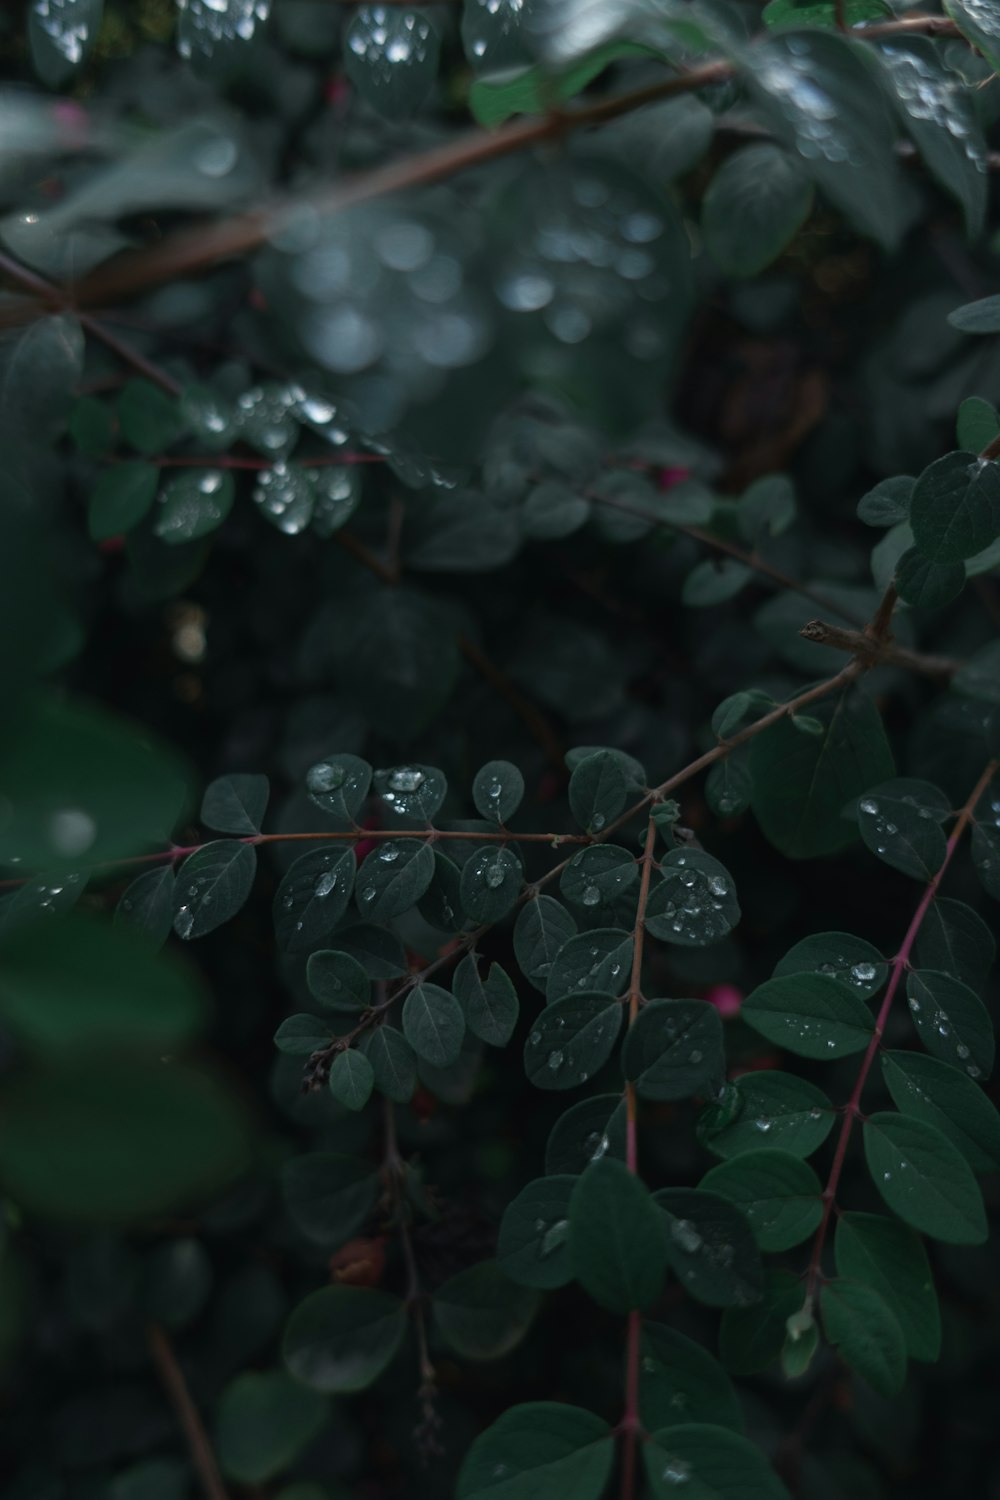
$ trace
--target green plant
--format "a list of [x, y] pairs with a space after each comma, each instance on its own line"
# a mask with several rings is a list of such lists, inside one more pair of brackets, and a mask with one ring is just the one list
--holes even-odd
[[345, 9], [316, 0], [34, 0], [0, 22], [0, 191], [0, 421], [5, 467], [0, 519], [0, 878], [0, 1421], [14, 1457], [13, 1500], [390, 1497], [765, 1500], [990, 1493], [998, 1477], [986, 1398], [1000, 1321], [986, 1250], [1000, 1135], [989, 1087], [994, 1055], [991, 901], [1000, 898], [999, 363], [992, 204], [1000, 3], [951, 0], [944, 14], [896, 13], [882, 0], [756, 6], [717, 0], [494, 0]]

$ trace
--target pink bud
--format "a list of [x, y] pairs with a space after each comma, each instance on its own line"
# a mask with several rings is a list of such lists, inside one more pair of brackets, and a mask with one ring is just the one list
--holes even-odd
[[722, 984], [713, 987], [705, 994], [705, 999], [717, 1009], [721, 1017], [728, 1018], [739, 1014], [744, 996], [742, 991], [734, 986]]

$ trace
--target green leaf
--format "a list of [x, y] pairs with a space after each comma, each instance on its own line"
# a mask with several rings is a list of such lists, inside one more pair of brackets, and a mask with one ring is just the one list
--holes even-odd
[[537, 1018], [525, 1042], [524, 1063], [527, 1076], [536, 1087], [547, 1090], [562, 1090], [579, 1087], [601, 1068], [611, 1055], [622, 1023], [622, 1006], [603, 994], [586, 992], [567, 997], [547, 1006]]
[[994, 295], [958, 307], [948, 315], [948, 323], [963, 332], [977, 334], [992, 334], [1000, 332], [1000, 295]]
[[883, 100], [879, 97], [860, 44], [817, 31], [792, 35], [773, 34], [746, 51], [742, 59], [751, 93], [777, 138], [803, 158], [819, 188], [862, 234], [868, 235], [890, 250], [899, 242], [905, 225], [903, 200], [893, 153], [893, 134]]
[[726, 274], [737, 278], [755, 276], [778, 257], [808, 217], [813, 201], [813, 185], [795, 157], [771, 143], [757, 143], [738, 148], [716, 171], [702, 201], [702, 232], [708, 254]]
[[175, 877], [172, 865], [166, 863], [147, 871], [129, 884], [122, 895], [115, 910], [115, 923], [134, 927], [156, 946], [162, 946], [172, 930], [174, 902]]
[[699, 1187], [727, 1198], [742, 1210], [749, 1221], [761, 1249], [770, 1252], [788, 1249], [806, 1239], [820, 1223], [823, 1209], [821, 1184], [816, 1174], [808, 1164], [783, 1150], [761, 1150], [745, 1153], [711, 1168]]
[[978, 989], [985, 981], [995, 957], [996, 943], [988, 926], [972, 908], [950, 898], [936, 897], [927, 910], [917, 934], [914, 947], [915, 966], [951, 974], [974, 989]]
[[966, 1072], [970, 1078], [988, 1077], [992, 1071], [995, 1055], [995, 1039], [992, 1021], [985, 1007], [972, 990], [952, 975], [931, 970], [917, 969], [907, 973], [907, 996], [912, 1018], [921, 1039], [928, 1051]]
[[668, 1101], [718, 1093], [724, 1073], [725, 1063], [721, 1018], [715, 1007], [702, 1000], [662, 999], [648, 1002], [628, 1030], [623, 1048], [622, 1063], [625, 1078], [635, 1082], [641, 1097], [659, 1101]]
[[413, 1051], [403, 1034], [390, 1025], [383, 1024], [362, 1038], [358, 1045], [373, 1069], [375, 1087], [392, 1102], [405, 1103], [411, 1098], [416, 1086], [416, 1061]]
[[975, 0], [944, 0], [944, 12], [953, 20], [961, 33], [984, 58], [995, 73], [1000, 67], [1000, 52], [994, 15], [991, 7], [981, 5]]
[[906, 603], [919, 608], [942, 608], [960, 594], [965, 585], [967, 573], [965, 564], [961, 562], [939, 562], [931, 560], [913, 546], [903, 553], [896, 565], [894, 581], [899, 596]]
[[710, 767], [704, 786], [706, 800], [713, 813], [722, 818], [734, 817], [744, 811], [752, 804], [753, 784], [745, 751], [738, 750]]
[[745, 1308], [731, 1308], [724, 1313], [720, 1329], [720, 1352], [726, 1368], [735, 1376], [749, 1376], [767, 1368], [781, 1353], [786, 1340], [787, 1319], [801, 1310], [804, 1298], [804, 1290], [799, 1276], [784, 1270], [772, 1270], [767, 1273], [763, 1297], [759, 1303]]
[[374, 1205], [380, 1189], [379, 1177], [371, 1164], [355, 1157], [326, 1153], [304, 1153], [292, 1157], [282, 1165], [281, 1174], [283, 1197], [293, 1223], [308, 1238], [327, 1248], [333, 1248], [349, 1240], [363, 1225]]
[[919, 1360], [935, 1361], [940, 1354], [941, 1333], [939, 1309], [931, 1270], [923, 1243], [915, 1232], [894, 1220], [876, 1214], [845, 1212], [837, 1220], [835, 1250], [838, 1275], [862, 1282], [877, 1292], [899, 1323], [908, 1356]]
[[526, 537], [549, 540], [562, 538], [580, 529], [587, 521], [592, 510], [589, 499], [577, 494], [569, 485], [557, 480], [548, 480], [537, 486], [525, 496], [521, 512], [522, 529]]
[[415, 986], [406, 998], [402, 1014], [403, 1034], [419, 1058], [438, 1068], [446, 1067], [455, 1062], [460, 1054], [465, 1031], [465, 1021], [462, 1008], [450, 992], [435, 984], [423, 983]]
[[868, 1117], [863, 1126], [865, 1154], [874, 1183], [887, 1205], [907, 1223], [936, 1239], [955, 1244], [980, 1244], [987, 1238], [987, 1225], [980, 1191], [963, 1156], [941, 1132], [921, 1118], [881, 1111]]
[[164, 486], [159, 496], [153, 527], [156, 536], [173, 545], [189, 542], [210, 534], [220, 527], [232, 509], [235, 497], [235, 484], [231, 472], [218, 469], [190, 469], [170, 479]]
[[475, 805], [482, 818], [504, 825], [517, 810], [523, 798], [525, 789], [524, 779], [518, 767], [507, 761], [493, 760], [481, 767], [473, 781], [472, 792]]
[[947, 842], [939, 824], [950, 813], [950, 798], [930, 783], [910, 778], [896, 778], [867, 790], [859, 800], [857, 809], [859, 830], [866, 846], [893, 868], [926, 882], [938, 872], [945, 858]]
[[[797, 28], [805, 26], [832, 27], [839, 25], [837, 10], [832, 0], [770, 0], [762, 13], [762, 20], [770, 29]], [[844, 24], [849, 28], [866, 21], [876, 21], [893, 17], [893, 11], [883, 0], [845, 0], [843, 11]]]
[[537, 1402], [512, 1407], [474, 1441], [463, 1462], [457, 1481], [456, 1500], [556, 1500], [560, 1496], [573, 1496], [573, 1500], [600, 1500], [611, 1473], [615, 1450], [610, 1427], [602, 1419], [583, 1409], [552, 1402]]
[[721, 863], [701, 850], [674, 849], [661, 862], [662, 881], [655, 886], [648, 900], [645, 925], [648, 931], [665, 942], [684, 947], [703, 947], [720, 940], [738, 924], [741, 914], [732, 876]]
[[179, 1238], [160, 1242], [148, 1257], [145, 1264], [141, 1293], [142, 1308], [145, 1315], [171, 1328], [179, 1328], [192, 1322], [204, 1308], [212, 1288], [212, 1264], [205, 1248], [199, 1240], [192, 1238]]
[[217, 1079], [176, 1063], [130, 1056], [124, 1059], [92, 1058], [83, 1068], [77, 1059], [7, 1077], [0, 1091], [0, 1178], [7, 1193], [25, 1210], [48, 1218], [94, 1224], [135, 1222], [188, 1208], [233, 1182], [248, 1164], [249, 1132], [244, 1114]]
[[294, 1309], [286, 1325], [282, 1346], [283, 1358], [291, 1374], [311, 1388], [326, 1393], [350, 1393], [368, 1388], [391, 1362], [403, 1339], [409, 1320], [402, 1300], [380, 1290], [347, 1286], [329, 1286], [310, 1294]]
[[158, 954], [145, 936], [121, 924], [113, 925], [73, 913], [48, 924], [15, 929], [0, 941], [0, 1015], [25, 1045], [44, 1054], [82, 1055], [87, 1048], [99, 1052], [116, 1046], [147, 1049], [156, 1053], [187, 1041], [201, 1028], [206, 1010], [203, 994], [193, 975], [171, 956]]
[[525, 904], [515, 923], [513, 936], [514, 952], [522, 972], [537, 989], [545, 992], [555, 957], [577, 930], [577, 924], [572, 916], [561, 903], [545, 895], [539, 895]]
[[589, 1165], [575, 1183], [569, 1204], [570, 1252], [575, 1277], [594, 1300], [609, 1311], [621, 1313], [650, 1306], [662, 1293], [667, 1267], [667, 1221], [643, 1184], [623, 1163], [605, 1157]]
[[333, 1039], [334, 1035], [328, 1023], [311, 1014], [297, 1013], [286, 1018], [280, 1025], [274, 1035], [274, 1044], [281, 1053], [293, 1056], [309, 1056], [314, 1052], [328, 1045]]
[[552, 106], [570, 101], [611, 64], [621, 58], [641, 54], [644, 50], [626, 42], [612, 41], [597, 48], [564, 70], [556, 72], [536, 66], [513, 72], [507, 69], [474, 79], [469, 89], [469, 107], [478, 124], [493, 129], [514, 114], [541, 114]]
[[93, 541], [102, 541], [132, 530], [148, 513], [155, 499], [158, 481], [158, 470], [152, 465], [137, 461], [113, 465], [104, 470], [97, 480], [88, 502], [88, 532]]
[[751, 483], [740, 498], [737, 511], [737, 521], [741, 536], [750, 546], [755, 547], [768, 536], [779, 536], [785, 533], [794, 521], [796, 513], [795, 489], [791, 480], [786, 474], [777, 473], [765, 475]]
[[496, 923], [514, 907], [522, 889], [524, 874], [520, 857], [514, 849], [494, 843], [474, 850], [463, 865], [460, 890], [463, 909], [476, 921], [482, 923]]
[[433, 766], [406, 764], [374, 772], [375, 791], [386, 807], [387, 811], [403, 818], [430, 824], [447, 796], [447, 781], [443, 772]]
[[576, 1177], [568, 1173], [543, 1177], [530, 1182], [506, 1207], [500, 1227], [497, 1256], [500, 1269], [513, 1281], [521, 1285], [542, 1289], [551, 1289], [564, 1285], [572, 1279], [568, 1242], [569, 1226], [569, 1201]]
[[382, 923], [412, 909], [429, 887], [435, 872], [434, 852], [430, 844], [412, 839], [386, 841], [366, 856], [357, 874], [354, 896], [361, 916]]
[[400, 939], [392, 932], [382, 927], [367, 923], [360, 923], [347, 928], [341, 928], [336, 935], [339, 949], [357, 961], [371, 980], [386, 980], [404, 976], [407, 972], [406, 956]]
[[404, 120], [417, 113], [426, 100], [437, 78], [441, 37], [430, 15], [418, 9], [391, 11], [384, 15], [361, 6], [353, 15], [345, 31], [343, 59], [346, 74], [362, 99], [386, 119]]
[[724, 1369], [698, 1342], [661, 1324], [646, 1319], [641, 1326], [640, 1410], [644, 1426], [650, 1431], [692, 1421], [712, 1420], [736, 1431], [741, 1431], [743, 1424], [738, 1397]]
[[540, 1300], [536, 1290], [512, 1282], [492, 1259], [473, 1265], [453, 1276], [434, 1292], [432, 1303], [434, 1323], [440, 1334], [458, 1354], [467, 1359], [497, 1359], [506, 1354], [521, 1341], [535, 1316]]
[[731, 559], [708, 558], [698, 562], [685, 579], [682, 590], [682, 602], [689, 607], [700, 608], [711, 607], [734, 598], [752, 580], [753, 572], [749, 567]]
[[952, 684], [955, 691], [972, 698], [1000, 705], [1000, 642], [993, 641], [972, 654], [971, 658], [960, 666], [954, 675]]
[[356, 610], [338, 612], [335, 618], [336, 640], [332, 643], [343, 687], [355, 697], [375, 732], [397, 743], [420, 733], [437, 715], [449, 698], [458, 675], [460, 662], [457, 639], [460, 626], [452, 604], [405, 586], [385, 587], [373, 591]]
[[353, 847], [331, 845], [300, 856], [290, 866], [276, 890], [273, 903], [273, 917], [278, 950], [285, 953], [300, 953], [326, 937], [348, 908], [354, 887], [356, 865]]
[[300, 1452], [324, 1427], [328, 1419], [327, 1405], [322, 1397], [302, 1386], [283, 1371], [244, 1371], [226, 1386], [220, 1397], [216, 1416], [215, 1445], [222, 1474], [243, 1484], [258, 1485], [273, 1479], [291, 1464]]
[[329, 1071], [328, 1082], [331, 1095], [351, 1111], [360, 1111], [368, 1101], [375, 1084], [374, 1070], [366, 1055], [354, 1048], [337, 1053]]
[[418, 903], [418, 910], [421, 916], [429, 925], [447, 933], [456, 933], [466, 925], [461, 899], [461, 873], [457, 864], [444, 853], [439, 846], [433, 849], [435, 867], [434, 876], [427, 890]]
[[654, 1200], [666, 1214], [669, 1227], [667, 1246], [668, 1263], [687, 1292], [698, 1301], [713, 1307], [745, 1306], [760, 1300], [763, 1291], [764, 1275], [759, 1253], [749, 1223], [742, 1213], [724, 1198], [698, 1189], [666, 1188], [654, 1193]]
[[753, 811], [767, 838], [779, 851], [792, 858], [810, 858], [837, 852], [853, 841], [856, 832], [840, 814], [847, 803], [894, 774], [893, 760], [877, 709], [869, 697], [861, 690], [847, 689], [832, 701], [819, 701], [812, 710], [827, 728], [823, 737], [802, 734], [785, 718], [759, 733], [751, 743], [750, 768], [753, 781]]
[[605, 1094], [579, 1101], [559, 1117], [551, 1131], [546, 1145], [545, 1168], [547, 1174], [578, 1173], [584, 1171], [591, 1161], [599, 1160], [606, 1155], [624, 1161], [626, 1142], [626, 1104], [622, 1094]]
[[853, 934], [837, 932], [825, 932], [811, 935], [797, 942], [775, 966], [774, 978], [782, 978], [790, 975], [813, 973], [837, 979], [854, 990], [865, 999], [869, 999], [882, 988], [888, 976], [889, 966], [877, 948]]
[[610, 844], [600, 844], [583, 849], [571, 858], [560, 878], [560, 891], [567, 900], [591, 909], [614, 901], [638, 883], [639, 867], [635, 856], [629, 850]]
[[256, 849], [251, 845], [237, 840], [217, 840], [204, 846], [186, 859], [179, 870], [175, 895], [174, 930], [185, 941], [203, 936], [228, 920], [240, 910], [250, 895], [256, 870]]
[[466, 1025], [474, 1035], [490, 1045], [502, 1047], [509, 1042], [517, 1022], [519, 1011], [519, 1003], [515, 987], [503, 968], [498, 963], [490, 963], [485, 980], [480, 976], [477, 955], [471, 952], [463, 958], [456, 968], [453, 981], [453, 992], [464, 1014]]
[[89, 865], [114, 861], [151, 846], [162, 846], [185, 811], [188, 799], [187, 776], [174, 756], [153, 742], [147, 733], [111, 715], [59, 698], [38, 697], [20, 702], [16, 716], [9, 716], [0, 745], [0, 786], [16, 790], [0, 823], [0, 863], [19, 863], [24, 871], [76, 871], [84, 857]]
[[972, 859], [977, 874], [984, 889], [988, 894], [996, 899], [1000, 899], [1000, 829], [979, 823], [973, 827], [971, 846]]
[[597, 833], [613, 822], [625, 807], [628, 795], [628, 783], [618, 758], [612, 751], [599, 751], [581, 761], [572, 771], [568, 791], [570, 808], [576, 822], [590, 833]]
[[914, 1052], [888, 1051], [882, 1053], [883, 1076], [894, 1103], [904, 1114], [916, 1117], [935, 1127], [955, 1145], [975, 1172], [1000, 1171], [1000, 1115], [992, 1103], [966, 1073], [936, 1059]]
[[223, 776], [212, 781], [206, 789], [202, 801], [200, 815], [202, 823], [216, 831], [238, 835], [252, 835], [260, 832], [270, 793], [269, 779], [264, 775], [243, 774]]
[[789, 1500], [788, 1491], [777, 1477], [763, 1453], [745, 1438], [719, 1425], [707, 1423], [691, 1423], [669, 1427], [654, 1434], [643, 1447], [643, 1460], [654, 1500], [674, 1500], [678, 1486], [685, 1486], [683, 1493], [692, 1500]]
[[630, 933], [618, 928], [597, 928], [570, 938], [561, 948], [552, 964], [547, 987], [547, 1000], [550, 1005], [555, 1001], [570, 997], [581, 989], [610, 996], [621, 996], [627, 989], [632, 958], [633, 940]]
[[993, 404], [977, 395], [963, 399], [958, 408], [956, 433], [958, 448], [979, 453], [1000, 435], [1000, 416]]
[[143, 454], [162, 454], [183, 435], [185, 424], [178, 399], [162, 391], [150, 381], [142, 378], [132, 378], [127, 381], [117, 400], [116, 407], [120, 431], [125, 442]]
[[910, 522], [916, 547], [930, 560], [941, 563], [957, 562], [972, 557], [992, 544], [1000, 534], [1000, 469], [996, 463], [980, 461], [974, 453], [958, 451], [936, 460], [918, 478], [911, 501]]
[[891, 527], [908, 521], [911, 498], [916, 481], [912, 476], [906, 475], [884, 479], [867, 492], [858, 503], [857, 512], [859, 519], [871, 526]]
[[40, 80], [51, 89], [60, 89], [78, 72], [88, 58], [101, 26], [104, 0], [63, 0], [58, 4], [52, 4], [47, 0], [35, 0], [28, 9], [27, 32], [32, 64]]
[[837, 1116], [827, 1096], [814, 1085], [793, 1075], [775, 1071], [755, 1071], [738, 1077], [731, 1086], [736, 1095], [737, 1113], [721, 1105], [708, 1105], [699, 1116], [697, 1127], [699, 1141], [711, 1152], [726, 1159], [757, 1150], [763, 1145], [803, 1158], [813, 1153], [828, 1136]]
[[877, 43], [884, 81], [902, 125], [912, 139], [926, 168], [939, 185], [958, 201], [963, 210], [968, 238], [976, 239], [982, 231], [988, 190], [986, 145], [970, 93], [961, 77], [949, 68], [939, 48], [928, 38], [911, 35], [886, 38]]
[[878, 1394], [888, 1398], [900, 1390], [906, 1376], [906, 1348], [902, 1330], [894, 1313], [875, 1289], [860, 1280], [838, 1278], [826, 1282], [821, 1292], [820, 1309], [825, 1334], [849, 1365], [859, 1373]]
[[370, 983], [368, 975], [362, 965], [347, 953], [338, 950], [324, 949], [310, 955], [306, 968], [307, 985], [311, 994], [325, 1009], [355, 1015], [370, 1004]]
[[764, 1037], [798, 1055], [819, 1060], [833, 1060], [865, 1049], [874, 1030], [874, 1019], [858, 993], [840, 980], [821, 973], [791, 974], [772, 979], [757, 987], [742, 1004], [741, 1017]]
[[339, 822], [352, 827], [367, 798], [372, 779], [372, 768], [367, 762], [354, 755], [339, 754], [318, 762], [309, 769], [305, 779], [308, 795], [314, 804]]

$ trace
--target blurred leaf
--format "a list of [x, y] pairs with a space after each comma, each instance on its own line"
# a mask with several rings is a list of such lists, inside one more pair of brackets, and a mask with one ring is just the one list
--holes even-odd
[[702, 202], [702, 230], [709, 255], [726, 274], [737, 277], [756, 275], [778, 257], [810, 214], [813, 198], [812, 182], [795, 157], [768, 142], [741, 147], [716, 171]]
[[281, 1370], [244, 1372], [227, 1385], [220, 1398], [216, 1416], [215, 1444], [222, 1473], [243, 1484], [261, 1484], [275, 1478], [291, 1463], [306, 1444], [320, 1432], [327, 1420], [327, 1406], [321, 1397], [301, 1385]]
[[458, 1273], [436, 1290], [432, 1298], [433, 1318], [436, 1327], [449, 1346], [466, 1359], [497, 1359], [507, 1353], [521, 1341], [536, 1313], [540, 1300], [536, 1291], [517, 1284], [507, 1278], [495, 1261], [483, 1261]]
[[380, 1290], [347, 1286], [331, 1286], [310, 1294], [294, 1309], [286, 1325], [283, 1342], [283, 1358], [292, 1375], [312, 1389], [325, 1393], [348, 1393], [362, 1390], [373, 1383], [392, 1360], [407, 1330], [406, 1305], [398, 1298]]

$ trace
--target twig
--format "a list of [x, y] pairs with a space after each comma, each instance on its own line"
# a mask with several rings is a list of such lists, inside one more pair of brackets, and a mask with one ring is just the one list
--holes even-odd
[[[637, 1445], [641, 1422], [639, 1407], [641, 1318], [638, 1310], [632, 1309], [628, 1315], [625, 1362], [625, 1407], [620, 1427], [623, 1437], [623, 1454], [621, 1500], [635, 1500]], [[657, 825], [650, 812], [641, 860], [641, 876], [633, 938], [633, 957], [628, 993], [628, 1024], [630, 1028], [636, 1022], [642, 997], [641, 978], [645, 936], [645, 924], [654, 860]], [[637, 1101], [635, 1083], [628, 1081], [625, 1087], [626, 1109], [626, 1165], [633, 1174], [638, 1171], [637, 1128]]]
[[[600, 124], [652, 103], [729, 79], [736, 70], [728, 61], [716, 60], [677, 76], [567, 111], [551, 111], [543, 117], [511, 120], [494, 131], [478, 130], [457, 141], [356, 175], [344, 182], [314, 193], [281, 199], [261, 208], [167, 236], [157, 244], [118, 256], [111, 264], [98, 266], [75, 285], [73, 301], [77, 307], [99, 307], [133, 296], [167, 280], [183, 276], [253, 250], [295, 221], [304, 209], [329, 214], [409, 188], [446, 179], [466, 169], [560, 137], [570, 131]], [[866, 27], [855, 34], [874, 38], [913, 33], [942, 36], [960, 35], [953, 22], [943, 16], [909, 16]], [[0, 310], [0, 326], [11, 326], [34, 318], [44, 307], [27, 298]]]
[[69, 293], [25, 267], [7, 254], [0, 252], [0, 272], [24, 289], [35, 292], [44, 307], [55, 313], [62, 311], [74, 313], [82, 327], [138, 372], [172, 395], [179, 395], [184, 387], [165, 371], [120, 338], [95, 316], [75, 310]]
[[385, 1135], [383, 1166], [387, 1190], [394, 1214], [407, 1273], [406, 1301], [412, 1320], [417, 1343], [420, 1380], [418, 1394], [421, 1404], [421, 1421], [416, 1434], [424, 1455], [442, 1451], [435, 1435], [442, 1422], [434, 1406], [436, 1390], [436, 1371], [430, 1356], [422, 1287], [410, 1232], [409, 1209], [405, 1199], [405, 1163], [399, 1153], [394, 1103], [386, 1097], [383, 1101], [383, 1116]]
[[[952, 677], [963, 665], [962, 661], [952, 658], [925, 655], [897, 645], [886, 639], [884, 633], [878, 637], [871, 628], [859, 632], [818, 620], [811, 620], [798, 633], [807, 640], [843, 651], [869, 666], [881, 663], [903, 667], [931, 677]], [[891, 585], [885, 597], [891, 593], [895, 601], [895, 592]]]
[[153, 1362], [187, 1440], [191, 1460], [207, 1500], [228, 1500], [228, 1495], [209, 1439], [168, 1336], [162, 1326], [152, 1322], [147, 1329], [147, 1340]]
[[960, 812], [948, 840], [941, 866], [926, 887], [898, 951], [892, 960], [889, 982], [877, 1016], [874, 1031], [865, 1053], [850, 1097], [846, 1105], [829, 1177], [823, 1193], [823, 1211], [806, 1276], [806, 1305], [812, 1305], [821, 1271], [821, 1259], [845, 1159], [855, 1120], [859, 1118], [861, 1097], [883, 1035], [891, 1008], [902, 978], [909, 966], [914, 943], [959, 843], [980, 799], [1000, 765], [1000, 761], [992, 760], [987, 766]]

